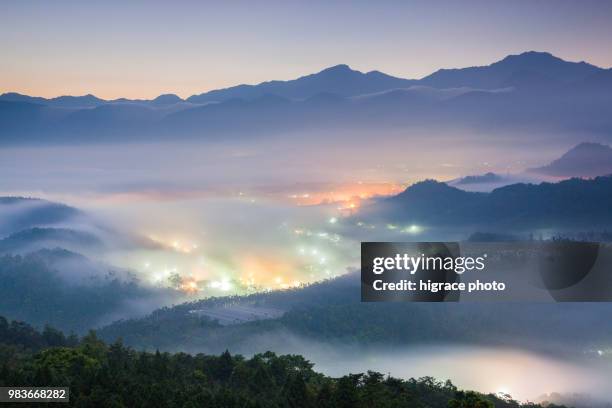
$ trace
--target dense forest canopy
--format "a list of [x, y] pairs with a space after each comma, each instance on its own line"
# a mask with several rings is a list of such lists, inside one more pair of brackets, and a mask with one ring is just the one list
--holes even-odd
[[119, 341], [109, 345], [99, 340], [93, 331], [79, 340], [74, 336], [66, 337], [62, 332], [46, 327], [42, 333], [23, 322], [9, 321], [0, 316], [0, 386], [70, 386], [70, 406], [83, 407], [342, 407], [497, 408], [542, 407], [535, 404], [521, 404], [504, 395], [485, 395], [471, 391], [458, 390], [450, 381], [442, 382], [429, 377], [403, 380], [372, 371], [331, 378], [316, 372], [310, 362], [298, 355], [278, 355], [268, 352], [247, 358], [225, 352], [218, 356], [200, 354], [192, 355], [183, 353], [139, 352], [125, 346]]

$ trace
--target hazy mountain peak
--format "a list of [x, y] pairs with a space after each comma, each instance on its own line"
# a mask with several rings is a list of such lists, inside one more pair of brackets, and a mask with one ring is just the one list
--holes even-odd
[[448, 184], [431, 179], [418, 182], [410, 186], [405, 190], [401, 193], [395, 197], [399, 198], [411, 196], [431, 196], [431, 195], [452, 193], [454, 192], [463, 193], [463, 191], [454, 187], [449, 186]]
[[505, 87], [512, 78], [523, 77], [532, 77], [550, 78], [547, 82], [571, 83], [583, 80], [602, 69], [591, 64], [566, 61], [547, 52], [528, 51], [515, 55], [509, 55], [501, 60], [486, 66], [479, 66], [451, 69], [441, 69], [419, 81], [433, 87], [444, 88], [466, 86], [475, 88], [492, 89]]
[[551, 176], [562, 177], [589, 177], [602, 176], [612, 174], [612, 149], [610, 146], [598, 143], [585, 142], [574, 147], [567, 152], [558, 159], [545, 166], [531, 169], [527, 171]]
[[161, 105], [178, 103], [184, 101], [180, 97], [175, 94], [162, 94], [152, 100], [152, 103]]
[[503, 65], [509, 66], [513, 68], [520, 67], [524, 69], [530, 69], [537, 70], [541, 69], [546, 70], [562, 69], [566, 71], [576, 70], [582, 72], [592, 73], [601, 69], [591, 64], [585, 63], [584, 61], [578, 62], [567, 61], [548, 52], [532, 51], [528, 51], [515, 55], [509, 55], [490, 66]]
[[234, 98], [238, 98], [246, 100], [254, 100], [266, 94], [271, 94], [292, 100], [301, 100], [310, 98], [321, 93], [335, 94], [342, 97], [348, 97], [406, 87], [412, 85], [414, 81], [394, 77], [380, 73], [364, 73], [353, 69], [344, 63], [326, 68], [316, 73], [303, 76], [292, 80], [282, 81], [270, 81], [261, 83], [257, 85], [241, 85], [220, 90], [211, 91], [203, 94], [191, 96], [187, 101], [196, 103], [219, 102]]
[[481, 175], [471, 175], [463, 177], [457, 180], [455, 184], [462, 185], [470, 184], [487, 183], [492, 183], [502, 181], [503, 177], [495, 173], [491, 172], [486, 173]]
[[19, 98], [28, 97], [27, 95], [21, 94], [17, 92], [7, 92], [0, 94], [0, 98]]
[[609, 146], [604, 144], [593, 142], [583, 142], [571, 149], [566, 155], [573, 153], [584, 151], [593, 152], [601, 152], [603, 151], [608, 152], [612, 151], [612, 148]]
[[332, 66], [325, 69], [324, 69], [318, 73], [320, 74], [325, 73], [338, 73], [355, 72], [359, 72], [352, 69], [346, 64], [337, 64], [339, 65]]
[[52, 106], [72, 108], [79, 108], [97, 106], [108, 102], [93, 95], [89, 94], [78, 96], [64, 95], [52, 98], [35, 97], [14, 92], [10, 92], [0, 95], [0, 100], [16, 102], [26, 102], [42, 104]]
[[519, 61], [535, 63], [557, 63], [561, 64], [566, 63], [573, 64], [591, 66], [589, 67], [599, 68], [595, 66], [584, 61], [573, 62], [571, 61], [567, 61], [548, 52], [542, 51], [535, 51], [531, 50], [533, 51], [528, 51], [517, 54], [512, 54], [507, 56], [497, 63], [513, 61]]
[[33, 103], [44, 104], [48, 101], [44, 98], [40, 97], [34, 97], [23, 94], [16, 92], [7, 92], [0, 95], [0, 100], [4, 101], [13, 102], [22, 102]]
[[511, 54], [507, 56], [500, 61], [498, 63], [516, 60], [545, 61], [564, 61], [560, 58], [559, 58], [548, 52], [537, 51], [531, 50], [533, 51], [526, 51], [519, 54]]

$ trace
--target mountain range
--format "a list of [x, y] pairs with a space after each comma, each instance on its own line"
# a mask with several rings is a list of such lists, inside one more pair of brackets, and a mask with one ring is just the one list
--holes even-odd
[[277, 132], [318, 128], [376, 129], [383, 130], [391, 126], [450, 126], [469, 125], [489, 129], [530, 127], [534, 129], [589, 131], [608, 135], [612, 129], [612, 70], [600, 68], [584, 62], [567, 62], [548, 53], [531, 51], [516, 55], [512, 55], [490, 65], [458, 69], [444, 69], [418, 80], [397, 78], [377, 71], [362, 73], [344, 65], [338, 65], [314, 74], [287, 81], [270, 81], [255, 85], [241, 85], [194, 95], [184, 100], [173, 94], [162, 95], [152, 100], [104, 100], [91, 95], [77, 97], [65, 96], [49, 99], [10, 93], [0, 94], [0, 143], [100, 142], [160, 138], [210, 138], [225, 134], [240, 133]]
[[583, 179], [574, 178], [555, 183], [528, 184], [520, 183], [509, 185], [495, 189], [489, 193], [465, 191], [434, 180], [428, 180], [414, 184], [398, 195], [378, 200], [369, 206], [362, 209], [358, 215], [359, 220], [378, 221], [444, 227], [483, 227], [491, 230], [523, 232], [541, 229], [555, 230], [570, 229], [603, 230], [612, 227], [612, 215], [609, 210], [612, 206], [612, 176]]

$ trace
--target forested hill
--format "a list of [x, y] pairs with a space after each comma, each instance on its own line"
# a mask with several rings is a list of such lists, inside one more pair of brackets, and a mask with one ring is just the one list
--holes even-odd
[[594, 225], [602, 229], [612, 227], [612, 214], [609, 210], [612, 205], [612, 176], [603, 176], [592, 179], [570, 179], [555, 183], [527, 184], [519, 183], [498, 188], [489, 193], [469, 192], [432, 180], [425, 181], [414, 184], [398, 195], [382, 199], [362, 209], [356, 218], [363, 221], [381, 221], [432, 226], [482, 226], [489, 229], [498, 228], [506, 231], [565, 228], [592, 229]]
[[505, 397], [458, 390], [450, 381], [440, 382], [430, 377], [402, 380], [374, 372], [347, 375], [340, 378], [330, 378], [314, 371], [312, 364], [299, 355], [278, 356], [271, 352], [256, 355], [249, 359], [225, 352], [218, 356], [143, 352], [136, 352], [118, 342], [108, 345], [98, 339], [93, 332], [81, 339], [67, 338], [60, 332], [48, 328], [41, 334], [23, 322], [9, 322], [0, 316], [0, 386], [45, 386], [70, 387], [70, 406], [81, 407], [254, 407], [348, 407], [491, 408], [542, 407], [532, 404], [524, 405]]
[[[161, 309], [143, 318], [118, 321], [99, 330], [100, 337], [110, 342], [120, 338], [127, 344], [138, 349], [218, 353], [228, 348], [248, 355], [276, 347], [286, 350], [287, 340], [293, 335], [308, 340], [366, 345], [398, 345], [447, 343], [449, 339], [458, 344], [501, 346], [517, 346], [537, 351], [582, 354], [585, 350], [604, 346], [612, 341], [609, 328], [609, 317], [612, 312], [612, 305], [607, 303], [496, 304], [456, 303], [425, 304], [417, 303], [362, 303], [359, 297], [360, 280], [358, 274], [354, 273], [303, 288], [250, 295], [212, 298]], [[213, 318], [196, 312], [203, 309], [225, 308], [230, 311], [235, 304], [255, 309], [259, 307], [283, 310], [285, 315], [274, 318], [223, 325]]]

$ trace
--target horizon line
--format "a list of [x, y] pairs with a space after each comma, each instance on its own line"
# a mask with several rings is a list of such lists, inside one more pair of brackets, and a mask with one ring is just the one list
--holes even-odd
[[112, 102], [119, 101], [123, 99], [130, 101], [152, 101], [160, 97], [169, 95], [176, 96], [183, 101], [187, 101], [191, 97], [197, 96], [211, 92], [229, 89], [240, 86], [256, 86], [271, 82], [287, 82], [297, 80], [312, 75], [316, 75], [333, 68], [345, 66], [351, 70], [365, 75], [377, 72], [394, 78], [415, 81], [420, 81], [440, 71], [447, 70], [457, 70], [490, 66], [509, 57], [533, 53], [536, 54], [546, 54], [566, 62], [579, 64], [583, 63], [588, 64], [603, 70], [612, 69], [612, 67], [603, 67], [596, 65], [584, 60], [576, 61], [572, 61], [561, 58], [550, 52], [546, 51], [540, 51], [530, 50], [517, 53], [508, 54], [502, 58], [485, 65], [473, 65], [461, 67], [441, 68], [419, 78], [410, 78], [388, 74], [379, 70], [362, 71], [353, 68], [348, 64], [344, 63], [340, 63], [327, 66], [315, 72], [305, 73], [299, 76], [287, 79], [271, 79], [256, 83], [239, 83], [224, 87], [211, 88], [197, 93], [192, 93], [188, 96], [184, 97], [175, 92], [163, 92], [151, 98], [141, 97], [128, 97], [122, 96], [108, 99], [97, 96], [93, 93], [89, 92], [85, 94], [78, 95], [72, 94], [64, 94], [53, 96], [43, 96], [25, 93], [17, 90], [1, 90], [0, 97], [9, 94], [16, 94], [22, 96], [51, 100], [64, 97], [70, 97], [79, 98], [91, 96], [106, 102]]

